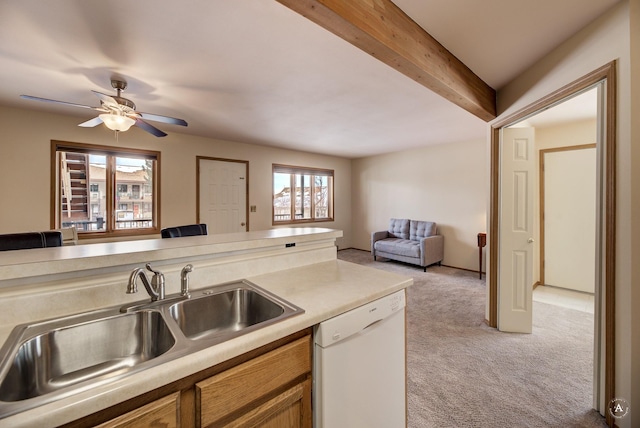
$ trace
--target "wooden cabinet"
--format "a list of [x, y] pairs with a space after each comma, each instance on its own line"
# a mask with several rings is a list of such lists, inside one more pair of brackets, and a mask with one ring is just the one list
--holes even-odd
[[179, 414], [180, 394], [177, 392], [166, 397], [162, 398], [108, 421], [96, 426], [96, 428], [126, 428], [160, 426], [166, 428], [176, 428], [180, 426]]
[[196, 426], [213, 426], [236, 427], [252, 426], [269, 427], [311, 427], [311, 382], [307, 375], [311, 372], [310, 337], [306, 336], [196, 384]]
[[273, 428], [312, 428], [311, 387], [312, 351], [311, 330], [307, 329], [167, 385], [65, 425], [67, 427], [115, 427], [119, 428], [160, 426], [165, 427], [250, 427]]

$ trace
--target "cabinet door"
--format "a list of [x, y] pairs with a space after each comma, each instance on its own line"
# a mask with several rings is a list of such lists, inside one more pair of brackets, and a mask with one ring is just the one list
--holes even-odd
[[[198, 421], [197, 426], [219, 426], [233, 414], [242, 408], [249, 406], [254, 402], [259, 403], [263, 402], [264, 398], [286, 385], [311, 372], [311, 340], [309, 335], [304, 337], [244, 363], [196, 384], [196, 417]], [[288, 407], [285, 403], [299, 402], [297, 388], [291, 388], [285, 393], [272, 398], [244, 414], [248, 416], [264, 406], [271, 409], [284, 409]], [[311, 415], [305, 404], [302, 413]], [[269, 410], [268, 413], [281, 414], [273, 410]], [[285, 425], [280, 425], [285, 427], [298, 425]], [[310, 392], [308, 408], [310, 409]]]
[[311, 381], [308, 380], [296, 385], [265, 403], [224, 426], [226, 428], [248, 428], [252, 427], [261, 428], [289, 428], [310, 427], [310, 410], [308, 404], [311, 399]]
[[122, 428], [145, 427], [157, 426], [165, 428], [176, 428], [180, 426], [179, 415], [179, 406], [180, 392], [175, 393], [150, 403], [97, 426], [96, 428]]

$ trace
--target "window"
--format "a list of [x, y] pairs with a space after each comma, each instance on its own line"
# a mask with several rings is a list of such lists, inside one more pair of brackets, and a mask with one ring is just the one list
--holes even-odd
[[334, 170], [326, 170], [273, 164], [273, 224], [302, 223], [321, 221], [333, 221], [333, 184]]
[[133, 235], [158, 233], [159, 169], [160, 152], [52, 141], [52, 180], [55, 193], [52, 205], [52, 228], [76, 226], [80, 238]]

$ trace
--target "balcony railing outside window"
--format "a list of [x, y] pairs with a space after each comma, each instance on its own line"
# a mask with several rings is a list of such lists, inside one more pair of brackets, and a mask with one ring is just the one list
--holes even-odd
[[273, 170], [273, 224], [305, 222], [333, 221], [333, 171], [308, 168], [274, 165]]

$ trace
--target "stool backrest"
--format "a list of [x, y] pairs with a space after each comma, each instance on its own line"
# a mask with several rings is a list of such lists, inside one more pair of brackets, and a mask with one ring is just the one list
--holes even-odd
[[0, 235], [0, 251], [54, 247], [58, 247], [62, 245], [62, 235], [60, 231], [44, 231], [42, 232], [31, 232]]
[[207, 235], [207, 224], [192, 224], [194, 225], [189, 225], [173, 227], [166, 228], [161, 230], [161, 234], [162, 238], [171, 238], [203, 235]]

